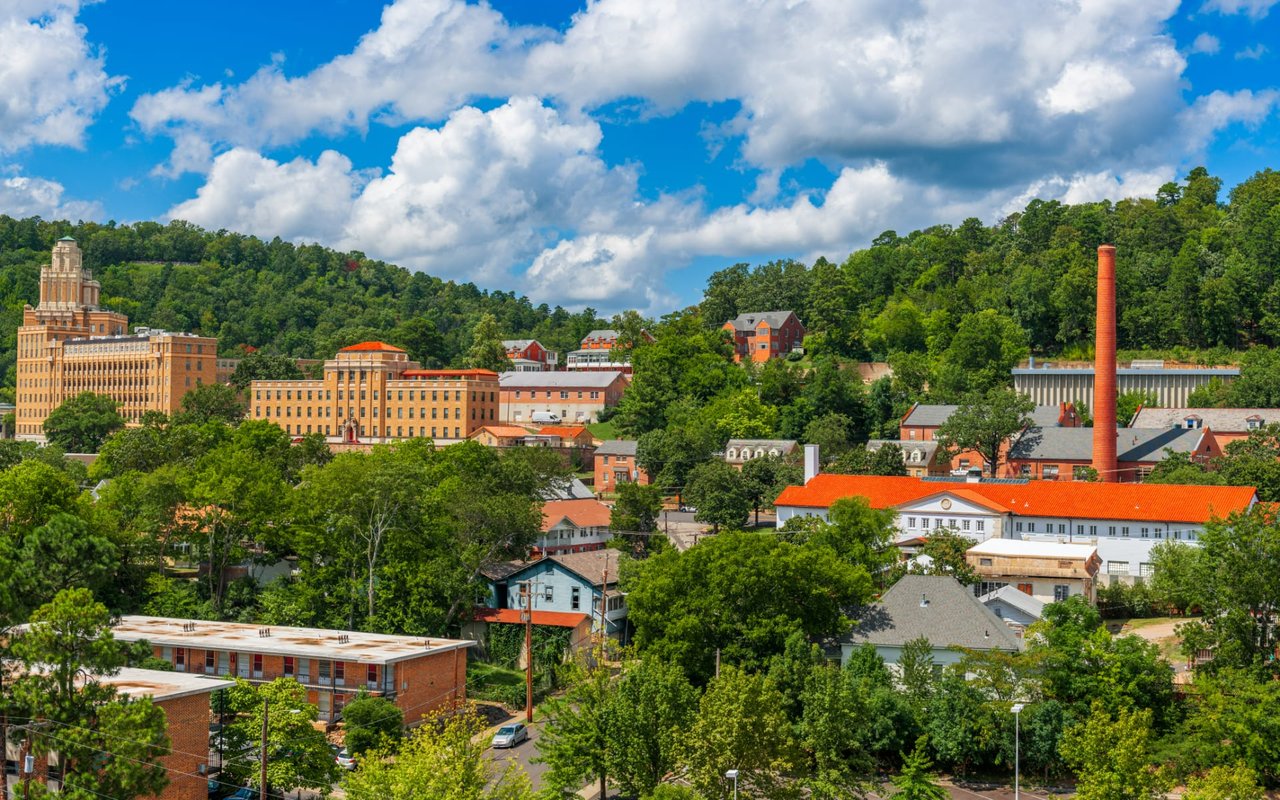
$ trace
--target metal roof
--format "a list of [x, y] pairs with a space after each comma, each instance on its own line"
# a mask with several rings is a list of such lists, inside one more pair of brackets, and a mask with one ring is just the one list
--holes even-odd
[[994, 601], [1002, 601], [1038, 619], [1042, 616], [1045, 603], [1011, 585], [1007, 585], [978, 598], [980, 602], [989, 607]]
[[[928, 427], [939, 426], [946, 422], [960, 406], [949, 404], [917, 404], [900, 423], [905, 426], [924, 426]], [[1037, 405], [1030, 414], [1034, 427], [1058, 427], [1062, 409], [1057, 405]]]
[[972, 547], [965, 552], [979, 555], [1018, 558], [1018, 557], [1089, 560], [1097, 553], [1095, 545], [1037, 541], [1022, 539], [990, 538]]
[[500, 388], [566, 388], [601, 389], [609, 386], [622, 377], [622, 373], [617, 371], [567, 371], [563, 372], [505, 372], [500, 375]]
[[760, 322], [766, 322], [771, 329], [780, 328], [793, 313], [792, 311], [768, 311], [764, 312], [753, 312], [740, 314], [734, 319], [730, 321], [735, 330], [746, 331], [756, 329]]
[[[1009, 460], [1092, 461], [1094, 428], [1029, 428], [1019, 436], [1010, 449]], [[1167, 449], [1182, 453], [1194, 452], [1204, 434], [1204, 430], [1172, 428], [1119, 428], [1117, 432], [1117, 462], [1162, 461]]]
[[[1197, 375], [1225, 377], [1239, 377], [1240, 368], [1230, 367], [1181, 368], [1129, 367], [1117, 369], [1117, 375]], [[1083, 374], [1091, 376], [1094, 371], [1092, 367], [1025, 367], [1027, 368], [1012, 368], [1012, 375], [1078, 375]]]

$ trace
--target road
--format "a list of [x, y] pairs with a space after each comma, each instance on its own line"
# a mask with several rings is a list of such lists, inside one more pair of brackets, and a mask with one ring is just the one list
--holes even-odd
[[535, 720], [529, 727], [529, 739], [515, 747], [508, 749], [495, 749], [491, 747], [487, 753], [487, 758], [499, 765], [514, 764], [524, 771], [529, 777], [536, 792], [542, 788], [542, 779], [547, 769], [546, 765], [531, 763], [531, 759], [539, 755], [535, 743], [540, 734], [542, 725], [540, 721]]

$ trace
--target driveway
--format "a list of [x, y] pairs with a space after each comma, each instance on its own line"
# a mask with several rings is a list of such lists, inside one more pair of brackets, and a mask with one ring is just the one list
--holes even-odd
[[533, 764], [530, 760], [538, 755], [535, 743], [540, 734], [543, 723], [536, 720], [529, 727], [529, 738], [514, 748], [500, 749], [489, 748], [486, 757], [500, 766], [506, 764], [514, 764], [523, 770], [529, 777], [536, 792], [542, 789], [542, 779], [548, 767], [544, 764]]

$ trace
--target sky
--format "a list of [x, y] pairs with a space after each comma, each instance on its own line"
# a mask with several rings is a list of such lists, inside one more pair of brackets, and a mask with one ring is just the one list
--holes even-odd
[[1201, 163], [1230, 187], [1280, 160], [1280, 0], [591, 0], [306, 0], [0, 0], [0, 214], [122, 222], [182, 219], [206, 227], [322, 244], [564, 307], [661, 313], [696, 301], [710, 272], [740, 261], [842, 259], [886, 230], [906, 231], [974, 216], [991, 225], [1036, 197], [1074, 202], [1147, 196]]

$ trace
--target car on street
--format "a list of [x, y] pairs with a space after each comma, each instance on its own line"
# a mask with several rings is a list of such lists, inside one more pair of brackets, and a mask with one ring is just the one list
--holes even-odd
[[497, 748], [511, 748], [528, 739], [528, 730], [524, 723], [512, 723], [501, 727], [495, 734], [492, 740], [492, 747]]
[[226, 800], [257, 800], [260, 796], [260, 790], [247, 786], [239, 789], [233, 794], [229, 796]]
[[335, 753], [335, 761], [342, 769], [350, 771], [356, 769], [356, 762], [354, 757], [346, 748], [342, 748]]

